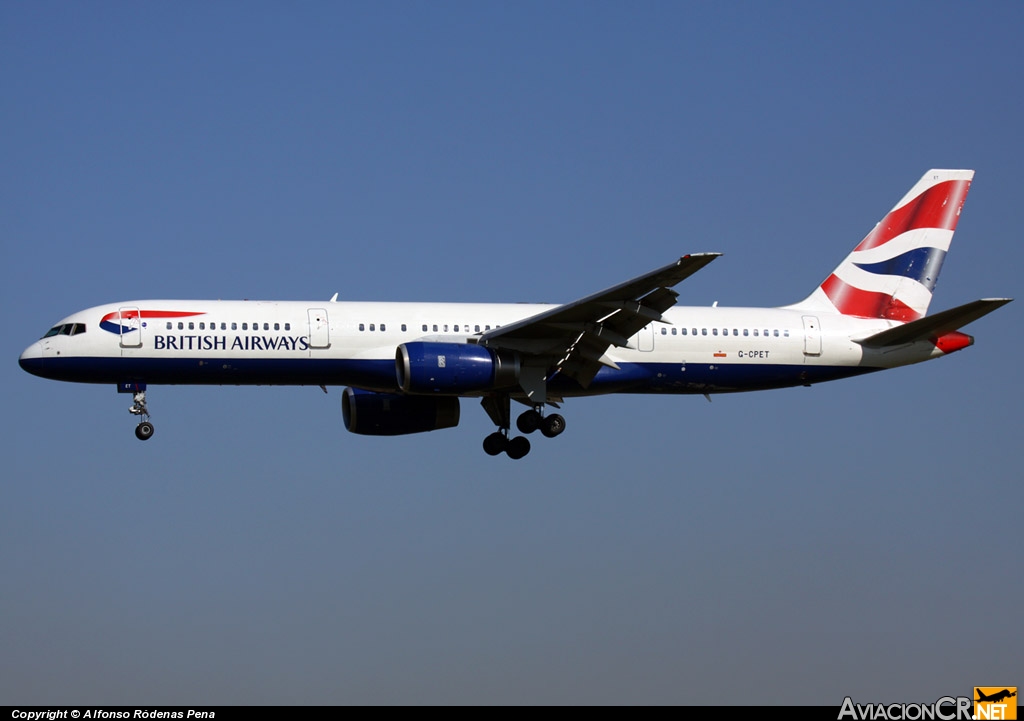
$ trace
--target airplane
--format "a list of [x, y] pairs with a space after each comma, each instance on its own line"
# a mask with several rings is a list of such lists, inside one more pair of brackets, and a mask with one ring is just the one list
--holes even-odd
[[1010, 692], [1009, 689], [1004, 689], [989, 696], [985, 695], [979, 688], [977, 691], [979, 698], [975, 700], [980, 703], [981, 702], [998, 703], [1016, 696], [1016, 692]]
[[[943, 357], [974, 344], [960, 328], [1010, 302], [1010, 298], [982, 299], [928, 316], [928, 307], [975, 171], [971, 170], [929, 170], [808, 297], [793, 305], [771, 308], [677, 307], [675, 286], [719, 257], [721, 253], [694, 253], [630, 280], [564, 305], [518, 304], [354, 302], [289, 301], [134, 300], [93, 307], [62, 319], [20, 355], [20, 367], [36, 376], [63, 381], [116, 385], [119, 392], [133, 394], [130, 413], [140, 417], [135, 436], [144, 441], [153, 436], [146, 394], [149, 385], [276, 385], [343, 386], [342, 412], [345, 429], [356, 434], [390, 436], [452, 428], [460, 422], [460, 398], [477, 398], [497, 429], [482, 441], [486, 454], [521, 459], [531, 450], [528, 435], [539, 429], [546, 438], [560, 435], [567, 425], [559, 411], [565, 399], [609, 393], [712, 394], [805, 386]], [[514, 424], [521, 435], [512, 436], [512, 400], [527, 406]]]

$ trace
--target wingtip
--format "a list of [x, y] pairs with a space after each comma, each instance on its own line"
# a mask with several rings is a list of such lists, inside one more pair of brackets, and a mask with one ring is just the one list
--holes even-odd
[[707, 258], [714, 259], [724, 254], [720, 252], [704, 252], [698, 253], [687, 254], [679, 258], [680, 262], [693, 258]]

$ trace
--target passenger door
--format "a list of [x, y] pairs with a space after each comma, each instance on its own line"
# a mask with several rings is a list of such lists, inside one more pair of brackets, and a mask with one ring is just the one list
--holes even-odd
[[138, 307], [122, 307], [118, 309], [118, 324], [120, 328], [120, 348], [141, 348], [143, 345], [143, 325], [141, 319], [141, 314]]
[[803, 316], [804, 334], [804, 339], [805, 343], [804, 352], [806, 356], [820, 356], [822, 352], [821, 336], [819, 323], [817, 318], [813, 316]]
[[330, 347], [330, 338], [328, 314], [326, 309], [308, 309], [309, 343], [310, 347], [314, 349], [325, 349]]

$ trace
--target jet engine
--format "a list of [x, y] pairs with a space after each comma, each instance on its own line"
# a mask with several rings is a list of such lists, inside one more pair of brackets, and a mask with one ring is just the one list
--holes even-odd
[[379, 393], [349, 387], [344, 390], [342, 398], [342, 410], [345, 427], [350, 432], [363, 435], [390, 436], [416, 433], [454, 427], [458, 425], [460, 417], [459, 399], [453, 396], [439, 397], [406, 396], [397, 394]]
[[451, 395], [502, 388], [517, 385], [520, 369], [519, 354], [505, 351], [496, 351], [482, 346], [463, 343], [441, 343], [416, 341], [399, 345], [396, 352], [396, 369], [398, 384], [406, 393], [429, 395]]

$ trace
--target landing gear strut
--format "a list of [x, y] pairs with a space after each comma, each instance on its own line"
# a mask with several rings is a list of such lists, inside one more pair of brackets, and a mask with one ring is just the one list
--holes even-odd
[[154, 434], [154, 426], [149, 420], [149, 415], [146, 403], [146, 391], [140, 390], [133, 395], [133, 403], [129, 410], [131, 414], [144, 418], [137, 426], [135, 430], [136, 437], [140, 440], [148, 440]]

